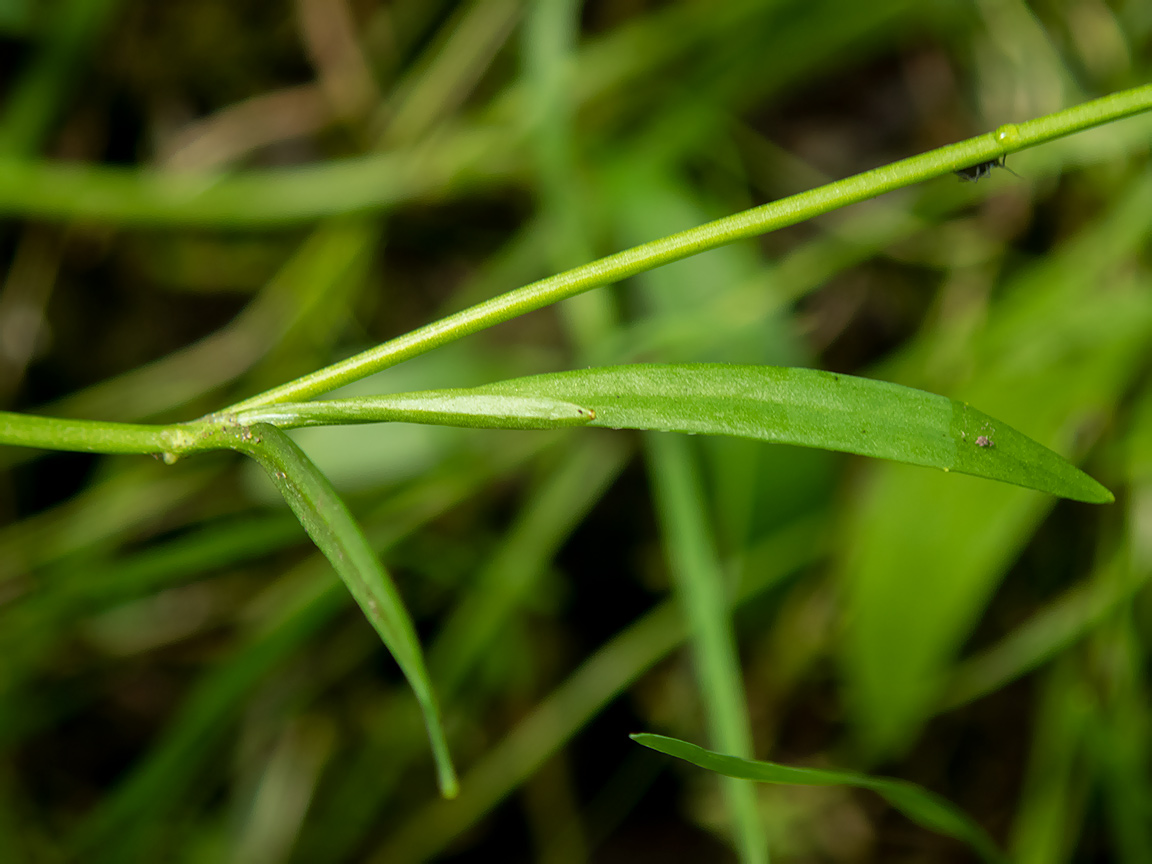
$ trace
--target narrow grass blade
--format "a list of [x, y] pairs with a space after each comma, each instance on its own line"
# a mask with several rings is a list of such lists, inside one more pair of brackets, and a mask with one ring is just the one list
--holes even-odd
[[276, 668], [310, 639], [344, 607], [343, 590], [333, 581], [327, 589], [322, 584], [308, 583], [283, 617], [243, 641], [218, 668], [200, 677], [173, 720], [150, 747], [145, 755], [76, 826], [67, 839], [71, 859], [93, 863], [157, 860], [143, 851], [150, 849], [157, 833], [179, 812], [202, 767], [222, 757], [223, 741], [249, 695]]
[[1113, 502], [1112, 493], [1057, 454], [996, 419], [955, 400], [900, 385], [811, 369], [717, 364], [635, 365], [572, 371], [511, 380], [473, 389], [471, 393], [554, 399], [577, 404], [596, 413], [591, 426], [730, 435], [859, 454], [974, 475], [1091, 503]]
[[1094, 701], [1095, 712], [1086, 744], [1092, 762], [1099, 766], [1101, 797], [1105, 803], [1111, 837], [1117, 860], [1128, 862], [1152, 862], [1152, 788], [1146, 767], [1150, 760], [1149, 734], [1152, 730], [1152, 718], [1147, 701], [1146, 670], [1147, 646], [1142, 634], [1143, 626], [1134, 614], [1117, 616], [1093, 635], [1090, 651], [1109, 658], [1109, 680], [1104, 693]]
[[727, 776], [767, 783], [818, 786], [847, 786], [874, 791], [914, 822], [937, 832], [969, 843], [987, 862], [1005, 862], [1005, 858], [981, 827], [950, 802], [912, 783], [893, 779], [874, 777], [856, 772], [792, 767], [769, 762], [750, 760], [717, 753], [678, 739], [649, 733], [639, 733], [629, 736], [636, 742], [657, 751], [689, 762], [699, 767]]
[[[276, 226], [380, 209], [444, 187], [461, 160], [460, 152], [438, 147], [423, 150], [352, 157], [315, 164], [250, 171], [232, 175], [165, 172], [115, 166], [18, 159], [0, 159], [0, 212], [34, 214], [47, 219], [86, 218], [103, 222], [155, 225]], [[491, 146], [480, 133], [452, 142], [472, 144], [464, 153], [466, 158]]]
[[437, 705], [415, 630], [397, 590], [356, 522], [328, 480], [284, 432], [266, 424], [258, 424], [236, 434], [234, 448], [256, 459], [266, 471], [312, 539], [328, 559], [396, 660], [412, 688], [421, 707], [437, 766], [441, 792], [446, 797], [455, 797], [458, 787]]
[[[752, 736], [736, 642], [727, 601], [724, 574], [712, 542], [700, 484], [688, 440], [680, 436], [647, 435], [646, 440], [650, 479], [661, 526], [662, 540], [673, 577], [676, 595], [690, 630], [697, 682], [711, 741], [726, 751], [752, 755]], [[755, 790], [746, 782], [732, 778], [723, 784], [734, 844], [743, 863], [768, 862], [767, 843], [756, 805]]]
[[945, 710], [968, 703], [991, 693], [1041, 666], [1089, 635], [1133, 600], [1152, 578], [1152, 570], [1145, 568], [1134, 569], [1129, 562], [1131, 550], [1122, 545], [1109, 555], [1088, 581], [1077, 584], [1047, 604], [993, 646], [964, 660], [957, 668], [941, 705]]
[[[559, 686], [522, 719], [507, 736], [495, 744], [469, 768], [457, 801], [436, 800], [421, 807], [369, 861], [373, 864], [402, 864], [429, 860], [442, 853], [450, 843], [483, 818], [622, 693], [686, 638], [686, 622], [672, 600], [667, 600], [631, 623], [596, 650]], [[731, 601], [736, 607], [779, 585], [784, 579], [827, 555], [830, 538], [825, 516], [796, 521], [765, 539], [754, 554], [764, 565], [749, 570]]]
[[[123, 4], [121, 0], [68, 0], [52, 7], [50, 15], [51, 25], [38, 27], [37, 47], [34, 56], [25, 64], [16, 81], [8, 85], [0, 121], [0, 153], [7, 157], [30, 155], [41, 149], [52, 130], [79, 79], [90, 74], [89, 59], [110, 22]], [[29, 3], [27, 9], [30, 17], [43, 25], [39, 5]], [[11, 15], [12, 3], [2, 3], [7, 15]], [[17, 10], [25, 4], [15, 3]]]
[[463, 592], [429, 649], [429, 664], [439, 692], [448, 703], [491, 657], [499, 636], [513, 620], [533, 588], [543, 576], [557, 552], [619, 474], [631, 453], [618, 436], [587, 437], [566, 452], [566, 457], [527, 498], [495, 553], [472, 579], [468, 589]]
[[1084, 673], [1079, 658], [1066, 655], [1051, 666], [1039, 682], [1037, 705], [1029, 737], [1030, 751], [1009, 842], [1011, 860], [1017, 864], [1066, 864], [1074, 860], [1093, 799], [1089, 791], [1098, 788], [1098, 766], [1088, 756], [1089, 742], [1098, 695]]

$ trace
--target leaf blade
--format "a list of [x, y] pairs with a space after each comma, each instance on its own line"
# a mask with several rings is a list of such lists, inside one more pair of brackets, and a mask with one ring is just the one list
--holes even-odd
[[1060, 456], [1002, 422], [960, 402], [942, 396], [891, 383], [810, 369], [718, 364], [636, 364], [532, 376], [474, 388], [471, 392], [554, 399], [574, 403], [596, 412], [589, 426], [728, 435], [847, 452], [974, 475], [1091, 503], [1111, 503], [1112, 493]]
[[915, 784], [896, 779], [870, 776], [858, 772], [797, 767], [721, 754], [675, 738], [649, 733], [637, 733], [629, 736], [641, 745], [725, 776], [775, 784], [825, 786], [845, 786], [870, 790], [880, 795], [893, 807], [921, 826], [968, 843], [988, 862], [1003, 862], [1005, 858], [983, 829], [962, 811], [945, 799]]
[[414, 693], [422, 711], [437, 768], [440, 787], [444, 797], [451, 798], [457, 794], [458, 782], [448, 749], [439, 710], [414, 626], [393, 583], [358, 525], [329, 481], [286, 434], [268, 423], [229, 430], [232, 448], [251, 456], [264, 468], [309, 535], [332, 565], [400, 667]]

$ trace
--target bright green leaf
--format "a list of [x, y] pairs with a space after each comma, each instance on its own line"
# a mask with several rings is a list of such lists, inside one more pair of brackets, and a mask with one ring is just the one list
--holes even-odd
[[1111, 493], [1062, 457], [998, 420], [960, 402], [905, 386], [810, 369], [716, 364], [636, 365], [588, 369], [522, 378], [476, 388], [468, 393], [556, 399], [577, 404], [596, 412], [590, 426], [729, 435], [847, 452], [970, 474], [1093, 503], [1112, 502]]
[[421, 707], [437, 765], [441, 790], [445, 797], [455, 797], [458, 787], [437, 705], [414, 626], [393, 583], [356, 522], [333, 487], [286, 434], [270, 424], [259, 424], [235, 431], [233, 448], [249, 455], [261, 464], [308, 533], [339, 575], [401, 668]]
[[869, 776], [857, 772], [794, 767], [720, 754], [681, 740], [649, 733], [638, 733], [630, 736], [635, 741], [654, 750], [689, 762], [699, 767], [730, 777], [777, 784], [820, 786], [846, 786], [874, 791], [914, 822], [937, 832], [966, 842], [979, 852], [986, 861], [1002, 862], [1004, 857], [981, 827], [959, 809], [943, 798], [907, 781]]

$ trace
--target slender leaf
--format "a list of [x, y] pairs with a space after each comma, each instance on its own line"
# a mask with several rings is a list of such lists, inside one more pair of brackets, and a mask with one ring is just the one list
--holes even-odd
[[776, 784], [820, 786], [847, 786], [874, 791], [914, 822], [937, 832], [967, 842], [988, 862], [1004, 862], [1004, 857], [981, 827], [951, 803], [915, 784], [895, 779], [876, 777], [849, 771], [802, 768], [720, 754], [681, 740], [649, 733], [638, 733], [629, 736], [638, 743], [662, 753], [682, 759], [700, 767], [726, 776]]
[[1044, 606], [996, 644], [964, 660], [956, 670], [941, 706], [947, 708], [956, 707], [987, 695], [1041, 666], [1089, 635], [1133, 600], [1152, 578], [1152, 571], [1146, 568], [1133, 568], [1129, 563], [1131, 549], [1122, 546], [1109, 554], [1089, 579], [1077, 584]]
[[459, 784], [452, 765], [438, 708], [414, 626], [393, 583], [356, 522], [328, 480], [286, 434], [267, 423], [237, 430], [233, 438], [234, 448], [251, 456], [261, 464], [313, 540], [328, 559], [390, 651], [410, 684], [421, 707], [437, 766], [441, 792], [446, 797], [455, 797]]
[[170, 723], [136, 765], [85, 816], [69, 835], [70, 860], [109, 862], [156, 860], [143, 853], [186, 800], [187, 788], [196, 779], [198, 770], [216, 758], [232, 718], [239, 712], [246, 699], [273, 670], [325, 625], [343, 606], [343, 589], [336, 583], [325, 584], [307, 583], [284, 616], [242, 641], [220, 666], [200, 678]]
[[1110, 492], [1057, 454], [1000, 421], [956, 400], [895, 384], [810, 369], [716, 364], [636, 365], [595, 368], [515, 379], [462, 391], [436, 391], [408, 396], [426, 398], [436, 395], [511, 396], [569, 402], [595, 412], [589, 426], [728, 435], [841, 451], [985, 477], [1093, 504], [1114, 501]]
[[[688, 637], [686, 620], [674, 600], [667, 600], [628, 625], [586, 658], [572, 674], [469, 768], [457, 801], [434, 801], [421, 808], [370, 860], [374, 864], [404, 864], [431, 859], [443, 851], [450, 842], [481, 819], [631, 685]], [[778, 586], [790, 575], [825, 556], [830, 539], [824, 516], [795, 521], [766, 538], [752, 554], [760, 564], [748, 569], [731, 602], [739, 606]]]
[[560, 548], [620, 473], [630, 451], [617, 436], [589, 436], [568, 451], [565, 459], [555, 467], [525, 502], [494, 555], [476, 572], [429, 648], [429, 664], [439, 691], [447, 701], [467, 683], [482, 675], [482, 669], [498, 649], [500, 635], [506, 631]]
[[1012, 860], [1018, 864], [1065, 864], [1072, 861], [1084, 828], [1091, 797], [1088, 793], [1098, 780], [1098, 765], [1089, 758], [1089, 737], [1098, 696], [1094, 691], [1095, 684], [1088, 681], [1079, 659], [1066, 654], [1049, 668], [1039, 682], [1037, 706], [1029, 736], [1030, 750], [1020, 795], [1020, 804], [1014, 818], [1008, 845]]

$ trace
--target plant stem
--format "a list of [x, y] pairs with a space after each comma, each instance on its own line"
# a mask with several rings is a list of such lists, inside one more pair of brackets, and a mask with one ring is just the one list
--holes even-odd
[[[676, 595], [690, 633], [697, 679], [712, 744], [721, 752], [748, 759], [752, 758], [753, 744], [736, 642], [722, 568], [711, 538], [700, 480], [696, 472], [688, 437], [663, 433], [648, 433], [646, 439], [649, 473]], [[755, 791], [749, 781], [729, 778], [724, 783], [734, 843], [743, 864], [768, 864], [767, 843], [756, 805]]]
[[373, 154], [329, 160], [325, 162], [234, 173], [187, 173], [22, 159], [0, 158], [0, 213], [52, 219], [86, 219], [154, 227], [158, 225], [247, 226], [271, 227], [312, 221], [326, 217], [379, 211], [487, 173], [512, 173], [500, 162], [495, 133], [485, 129], [461, 134], [418, 151]]
[[207, 423], [194, 423], [169, 426], [129, 424], [28, 415], [0, 411], [0, 444], [58, 450], [115, 454], [131, 454], [182, 453], [226, 447], [219, 442], [209, 443], [215, 432], [215, 427]]
[[444, 318], [340, 362], [237, 403], [226, 410], [231, 412], [282, 402], [309, 399], [476, 332], [581, 293], [696, 254], [797, 223], [853, 203], [987, 161], [1076, 132], [1152, 109], [1152, 85], [1145, 85], [1025, 122], [1001, 126], [997, 130], [748, 210], [614, 254], [530, 284]]

